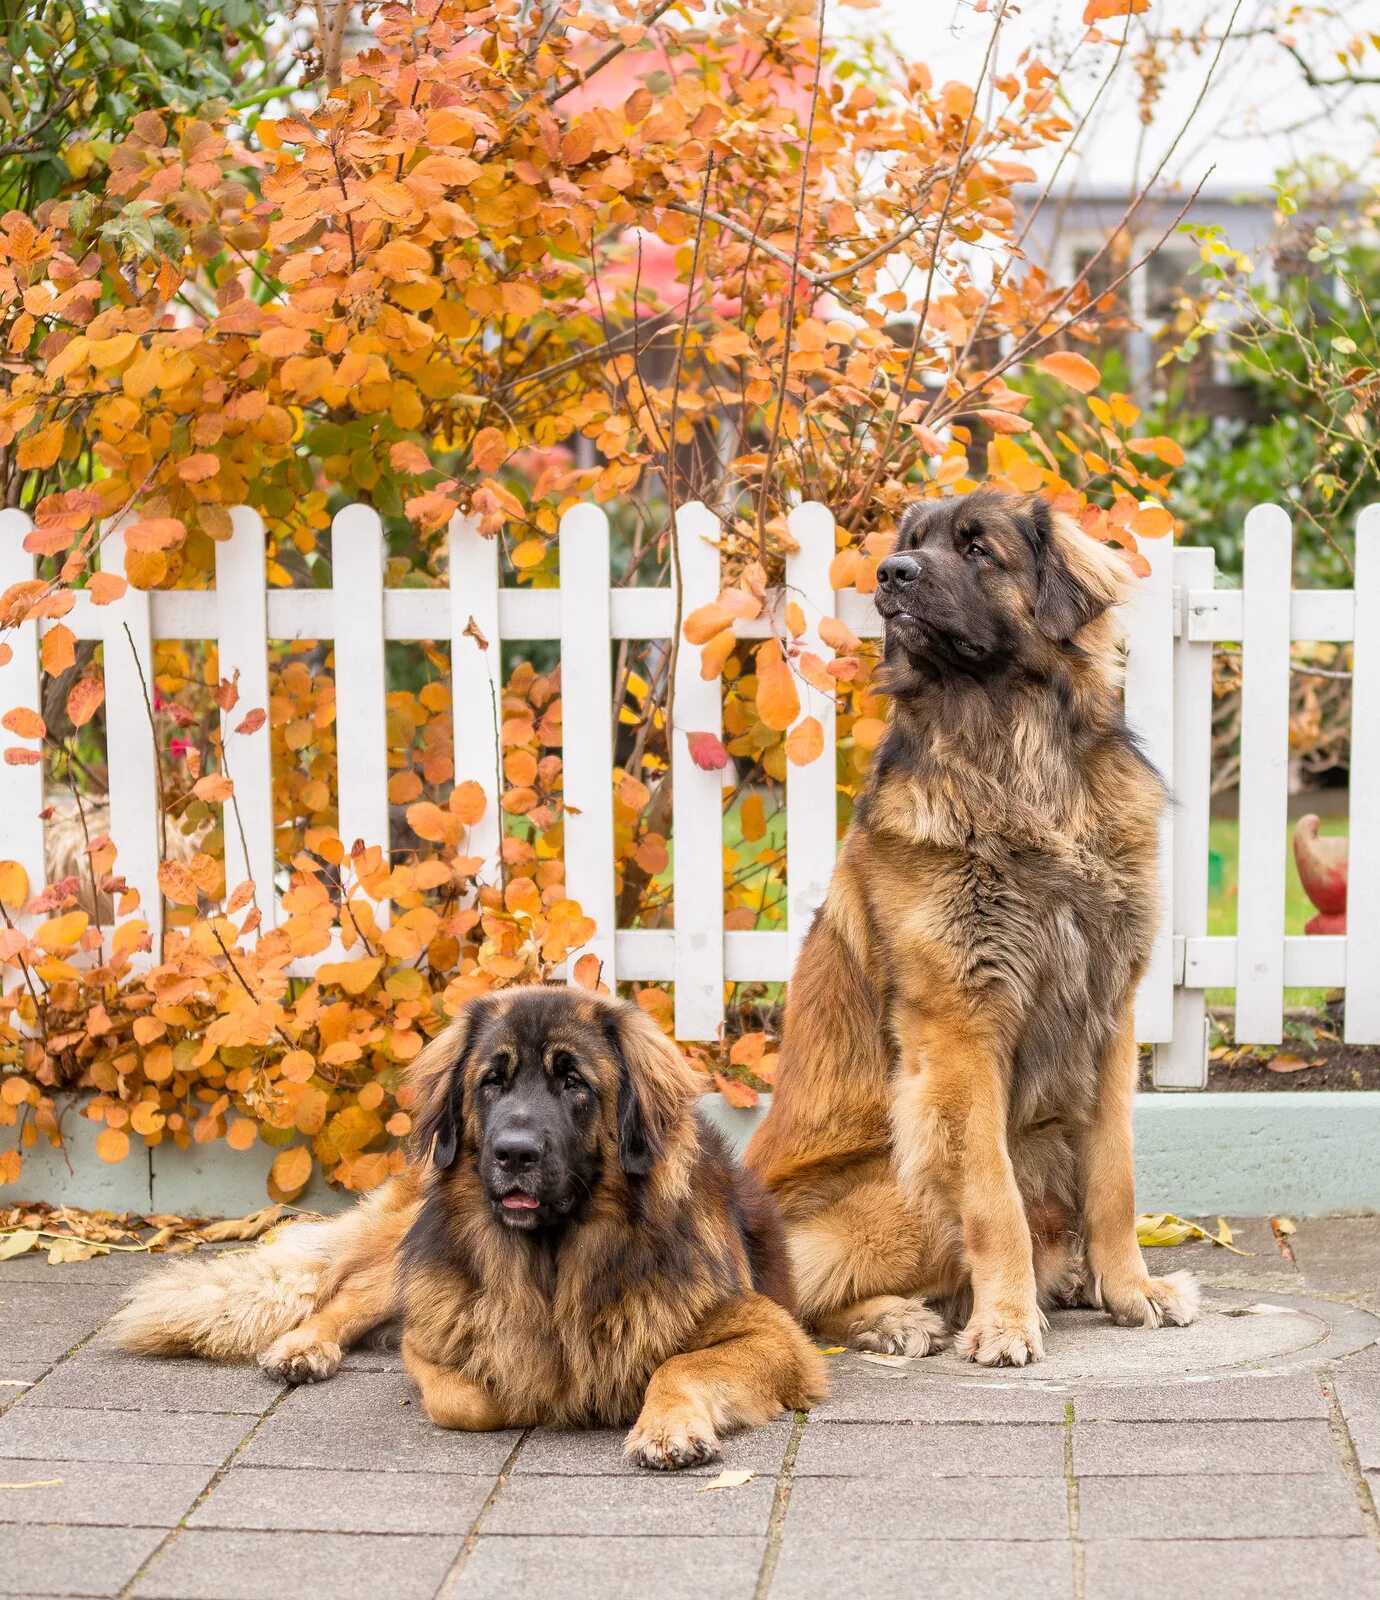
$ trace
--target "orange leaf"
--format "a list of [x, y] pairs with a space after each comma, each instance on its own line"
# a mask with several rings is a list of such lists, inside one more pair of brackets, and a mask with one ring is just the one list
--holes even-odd
[[730, 626], [733, 620], [732, 613], [720, 602], [715, 601], [700, 607], [690, 613], [684, 620], [683, 635], [687, 642], [697, 645], [703, 645]]
[[797, 766], [805, 766], [817, 759], [822, 754], [824, 742], [822, 725], [814, 716], [806, 716], [790, 729], [785, 742], [785, 748], [788, 759]]
[[67, 715], [77, 728], [89, 722], [105, 699], [105, 688], [102, 678], [88, 677], [78, 681], [68, 695], [66, 703]]
[[508, 443], [503, 433], [497, 428], [487, 426], [476, 434], [471, 445], [471, 460], [480, 473], [491, 474], [499, 468], [509, 453]]
[[591, 991], [598, 991], [601, 987], [600, 981], [602, 966], [600, 959], [593, 952], [587, 952], [578, 958], [574, 965], [572, 976], [576, 985]]
[[1051, 352], [1036, 363], [1038, 370], [1066, 384], [1081, 393], [1087, 393], [1096, 387], [1102, 378], [1096, 366], [1086, 358], [1072, 351]]
[[273, 1162], [270, 1175], [272, 1183], [284, 1194], [293, 1194], [301, 1190], [310, 1179], [312, 1164], [310, 1152], [306, 1146], [297, 1145], [280, 1152]]
[[11, 733], [23, 738], [41, 739], [47, 732], [45, 721], [38, 712], [28, 708], [18, 707], [6, 712], [0, 719], [0, 724]]
[[714, 1083], [729, 1105], [739, 1109], [747, 1109], [756, 1106], [759, 1098], [757, 1092], [748, 1085], [715, 1071], [712, 1075]]
[[791, 669], [782, 657], [775, 641], [769, 641], [758, 651], [758, 667], [756, 701], [759, 714], [767, 727], [780, 731], [788, 729], [800, 713], [799, 695]]
[[164, 861], [159, 865], [157, 876], [159, 887], [166, 899], [176, 904], [194, 907], [198, 904], [199, 892], [197, 885], [190, 872], [184, 864], [174, 861]]
[[96, 1138], [94, 1147], [97, 1155], [101, 1160], [110, 1163], [119, 1163], [129, 1154], [130, 1142], [128, 1135], [121, 1129], [105, 1127]]

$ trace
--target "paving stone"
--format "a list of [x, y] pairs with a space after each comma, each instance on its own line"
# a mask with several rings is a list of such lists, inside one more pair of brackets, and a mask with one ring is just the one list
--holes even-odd
[[355, 1372], [339, 1374], [328, 1382], [295, 1388], [260, 1428], [240, 1458], [240, 1464], [394, 1471], [443, 1472], [492, 1476], [500, 1468], [521, 1436], [515, 1429], [496, 1433], [467, 1433], [436, 1428], [422, 1412], [415, 1388], [403, 1374]]
[[1150, 1422], [1106, 1422], [1076, 1423], [1073, 1432], [1074, 1472], [1079, 1476], [1107, 1475], [1178, 1474], [1197, 1472], [1248, 1474], [1331, 1472], [1339, 1466], [1327, 1423], [1302, 1419], [1298, 1421]]
[[921, 1597], [931, 1600], [1073, 1600], [1072, 1554], [1068, 1546], [1051, 1543], [914, 1541], [888, 1543], [859, 1538], [847, 1539], [814, 1537], [783, 1542], [770, 1594], [778, 1600], [871, 1600], [875, 1596]]
[[611, 1537], [570, 1538], [485, 1536], [481, 1537], [454, 1587], [443, 1592], [463, 1600], [513, 1600], [516, 1594], [550, 1595], [562, 1600], [618, 1600], [634, 1596], [655, 1596], [657, 1600], [751, 1600], [756, 1587], [765, 1541], [751, 1538]]
[[1088, 1544], [1085, 1556], [1085, 1600], [1127, 1600], [1128, 1596], [1167, 1592], [1210, 1596], [1212, 1600], [1374, 1600], [1380, 1593], [1380, 1555], [1369, 1541], [1319, 1538], [1199, 1541], [1175, 1538], [1158, 1540], [1105, 1541]]
[[150, 1600], [321, 1600], [324, 1595], [336, 1600], [430, 1600], [463, 1543], [455, 1536], [392, 1535], [215, 1531], [187, 1529], [162, 1551], [133, 1586], [132, 1594]]
[[40, 1526], [6, 1527], [2, 1536], [4, 1558], [0, 1560], [0, 1595], [24, 1597], [30, 1600], [40, 1591], [51, 1596], [116, 1596], [167, 1534], [163, 1528], [135, 1527], [79, 1527], [48, 1525]]
[[1072, 1395], [1078, 1421], [1273, 1420], [1327, 1418], [1328, 1403], [1313, 1372], [1280, 1373], [1264, 1370], [1231, 1378], [1189, 1379], [1149, 1386], [1078, 1387]]
[[231, 1412], [258, 1415], [266, 1411], [285, 1386], [253, 1365], [227, 1365], [191, 1359], [162, 1359], [118, 1354], [106, 1348], [87, 1347], [52, 1371], [42, 1383], [24, 1397], [24, 1406], [124, 1410]]
[[54, 1281], [62, 1269], [50, 1269], [50, 1280], [36, 1283], [0, 1283], [0, 1324], [33, 1326], [77, 1322], [94, 1329], [102, 1324], [118, 1309], [124, 1298], [123, 1292], [115, 1285], [75, 1284]]
[[887, 1474], [934, 1477], [1052, 1477], [1063, 1473], [1063, 1429], [1046, 1424], [884, 1424], [819, 1422], [806, 1427], [795, 1462], [795, 1476], [869, 1476]]
[[1380, 1346], [1372, 1348], [1338, 1364], [1331, 1370], [1337, 1397], [1363, 1469], [1380, 1469]]
[[568, 1475], [513, 1477], [503, 1488], [483, 1525], [488, 1534], [629, 1536], [644, 1535], [765, 1535], [775, 1492], [775, 1479], [761, 1478], [732, 1489], [706, 1490], [704, 1481], [677, 1474], [644, 1472], [641, 1477], [617, 1484], [612, 1494], [608, 1476], [577, 1477]]
[[[1301, 1292], [1303, 1285], [1298, 1267], [1281, 1252], [1268, 1218], [1227, 1217], [1235, 1245], [1250, 1255], [1240, 1255], [1198, 1239], [1174, 1248], [1152, 1247], [1143, 1251], [1148, 1268], [1154, 1276], [1164, 1276], [1176, 1270], [1190, 1270], [1203, 1284], [1224, 1287], [1276, 1287], [1283, 1291]], [[1214, 1234], [1219, 1229], [1217, 1216], [1202, 1216], [1189, 1218]]]
[[134, 1413], [71, 1409], [48, 1409], [26, 1406], [13, 1406], [0, 1419], [0, 1457], [86, 1461], [221, 1464], [241, 1442], [254, 1422], [244, 1415], [188, 1413]]
[[834, 1534], [887, 1541], [924, 1540], [1065, 1540], [1068, 1536], [1068, 1490], [1062, 1478], [918, 1478], [879, 1477], [838, 1479], [803, 1477], [793, 1482], [786, 1518], [786, 1537]]
[[33, 1389], [49, 1369], [49, 1364], [40, 1362], [17, 1362], [0, 1359], [0, 1414], [16, 1403]]
[[1299, 1221], [1297, 1233], [1290, 1240], [1303, 1278], [1309, 1288], [1323, 1293], [1342, 1295], [1380, 1312], [1380, 1230], [1375, 1217], [1330, 1217]]
[[913, 1361], [902, 1367], [882, 1366], [851, 1354], [829, 1358], [830, 1394], [811, 1414], [813, 1421], [904, 1421], [977, 1422], [993, 1420], [1017, 1422], [1062, 1422], [1072, 1391], [1067, 1384], [998, 1384], [988, 1380], [928, 1376], [926, 1360]]
[[1160, 1537], [1171, 1527], [1176, 1539], [1236, 1539], [1290, 1536], [1363, 1535], [1366, 1530], [1353, 1485], [1340, 1469], [1330, 1474], [1232, 1475], [1189, 1474], [1173, 1477], [1087, 1477], [1079, 1481], [1079, 1534], [1083, 1539]]
[[211, 1479], [214, 1469], [208, 1464], [129, 1464], [12, 1458], [0, 1460], [0, 1480], [10, 1485], [0, 1496], [0, 1523], [118, 1524], [133, 1521], [145, 1526], [175, 1527]]
[[94, 1283], [108, 1287], [114, 1283], [129, 1288], [148, 1273], [167, 1263], [167, 1258], [139, 1252], [119, 1252], [82, 1261], [65, 1262], [58, 1266], [51, 1265], [43, 1252], [32, 1251], [0, 1263], [0, 1290], [12, 1283], [51, 1283], [55, 1275], [60, 1274], [63, 1285]]
[[433, 1474], [234, 1466], [189, 1519], [190, 1527], [393, 1534], [467, 1534], [493, 1486], [494, 1478]]
[[88, 1322], [84, 1319], [30, 1325], [18, 1323], [0, 1328], [0, 1363], [7, 1364], [14, 1362], [51, 1364], [62, 1358], [89, 1337], [99, 1327], [99, 1322]]
[[[635, 1465], [624, 1453], [627, 1429], [569, 1430], [537, 1429], [528, 1437], [515, 1464], [514, 1478], [533, 1474], [646, 1476], [646, 1470]], [[732, 1434], [722, 1440], [720, 1458], [678, 1476], [713, 1477], [725, 1469], [750, 1470], [762, 1476], [775, 1476], [781, 1468], [791, 1435], [793, 1418], [783, 1418], [759, 1428]]]

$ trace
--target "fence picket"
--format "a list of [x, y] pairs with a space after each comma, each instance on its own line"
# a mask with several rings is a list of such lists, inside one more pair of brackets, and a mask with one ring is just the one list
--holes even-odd
[[[722, 734], [722, 685], [719, 675], [707, 681], [700, 674], [700, 650], [682, 640], [676, 659], [672, 753], [674, 878], [673, 883], [675, 953], [674, 997], [676, 1037], [687, 1040], [712, 1041], [720, 1035], [724, 1011], [722, 777], [718, 771], [701, 770], [691, 758], [687, 737], [695, 732]], [[678, 544], [682, 589], [681, 617], [716, 598], [720, 589], [719, 521], [705, 505], [691, 502], [676, 511], [674, 534]]]
[[1350, 801], [1346, 957], [1345, 1040], [1350, 1043], [1380, 1043], [1380, 504], [1364, 509], [1356, 523], [1355, 602], [1350, 756]]
[[[353, 505], [338, 511], [332, 522], [335, 687], [339, 833], [347, 853], [358, 840], [366, 846], [381, 846], [387, 858], [390, 841], [387, 789], [386, 666], [383, 621], [383, 534], [379, 515], [369, 506]], [[386, 917], [385, 905], [375, 910], [380, 922]]]
[[502, 686], [499, 599], [498, 540], [480, 535], [477, 520], [456, 514], [449, 525], [449, 581], [453, 738], [456, 784], [469, 781], [479, 784], [485, 795], [485, 813], [469, 830], [466, 852], [485, 859], [479, 880], [490, 884], [500, 878], [500, 739]]
[[1235, 1030], [1238, 1043], [1279, 1043], [1283, 1032], [1285, 849], [1287, 807], [1292, 531], [1288, 514], [1277, 505], [1256, 506], [1247, 516], [1244, 559], [1237, 961]]
[[562, 703], [565, 864], [567, 893], [597, 925], [594, 937], [571, 957], [571, 970], [581, 954], [593, 953], [601, 963], [602, 981], [613, 991], [616, 983], [612, 765], [613, 761], [609, 525], [601, 508], [586, 504], [569, 509], [561, 519], [559, 534]]
[[[45, 805], [43, 765], [41, 761], [28, 765], [0, 762], [0, 816], [3, 820], [4, 836], [1, 854], [23, 867], [30, 896], [37, 895], [46, 882], [44, 824], [41, 815]], [[6, 633], [5, 640], [13, 653], [0, 667], [0, 715], [16, 707], [40, 710], [39, 634], [37, 621], [24, 623]], [[26, 513], [15, 509], [0, 510], [0, 591], [34, 578], [34, 558], [23, 546], [32, 525]], [[7, 735], [8, 742], [22, 748], [41, 751], [41, 742]], [[13, 968], [6, 976], [18, 978]]]
[[[1194, 638], [1190, 624], [1191, 594], [1213, 589], [1215, 556], [1211, 549], [1179, 549], [1174, 552], [1175, 593], [1181, 605], [1182, 630], [1173, 647], [1173, 795], [1174, 817], [1170, 906], [1173, 914], [1164, 918], [1177, 950], [1175, 966], [1183, 966], [1187, 939], [1206, 934], [1209, 886], [1209, 827], [1211, 787], [1212, 642]], [[1207, 1082], [1206, 997], [1204, 988], [1188, 985], [1186, 972], [1173, 992], [1170, 1039], [1155, 1042], [1153, 1072], [1156, 1089], [1202, 1089]]]
[[[1125, 682], [1125, 707], [1128, 724], [1140, 739], [1147, 755], [1173, 793], [1176, 784], [1174, 734], [1173, 545], [1167, 538], [1144, 541], [1141, 548], [1151, 571], [1138, 582], [1127, 608], [1129, 646]], [[1175, 825], [1173, 809], [1166, 807], [1159, 828], [1159, 877], [1162, 912], [1150, 959], [1135, 999], [1136, 1035], [1141, 1042], [1157, 1044], [1171, 1040], [1173, 1027], [1173, 973], [1172, 872]]]
[[[158, 751], [150, 719], [153, 684], [153, 660], [150, 592], [129, 585], [119, 599], [103, 608], [103, 652], [110, 818], [110, 832], [118, 851], [116, 870], [141, 897], [137, 914], [147, 922], [151, 951], [133, 956], [134, 965], [150, 964], [161, 956], [164, 909], [157, 876], [161, 855], [162, 818], [159, 805]], [[106, 532], [101, 549], [101, 568], [125, 576], [126, 525], [122, 523]]]
[[[226, 768], [235, 790], [223, 809], [227, 893], [246, 879], [253, 879], [262, 929], [271, 929], [277, 921], [270, 727], [267, 720], [269, 697], [267, 603], [264, 525], [256, 511], [239, 506], [231, 511], [232, 535], [215, 547], [219, 673], [226, 678], [238, 677], [239, 699], [231, 711], [221, 713], [220, 730]], [[262, 709], [266, 721], [253, 733], [237, 734], [233, 731], [251, 711]]]
[[[802, 766], [788, 761], [786, 782], [788, 935], [791, 965], [795, 963], [815, 914], [825, 898], [836, 855], [837, 831], [835, 697], [797, 678], [802, 704], [801, 719], [813, 715], [823, 727], [823, 750], [816, 760]], [[803, 650], [812, 652], [827, 664], [835, 652], [820, 639], [819, 619], [835, 612], [836, 604], [828, 570], [834, 553], [834, 518], [826, 506], [808, 502], [793, 509], [787, 523], [798, 548], [786, 558], [787, 597], [797, 599], [805, 613], [806, 628], [798, 643]]]

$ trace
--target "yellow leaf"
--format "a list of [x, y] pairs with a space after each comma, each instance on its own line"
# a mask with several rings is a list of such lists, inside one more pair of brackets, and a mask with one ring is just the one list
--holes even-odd
[[107, 1127], [96, 1137], [94, 1149], [97, 1155], [101, 1160], [111, 1163], [118, 1163], [126, 1157], [130, 1148], [129, 1136], [121, 1129]]
[[0, 1261], [12, 1258], [32, 1250], [39, 1244], [40, 1236], [36, 1230], [28, 1229], [19, 1229], [0, 1234]]
[[59, 458], [64, 438], [64, 423], [57, 420], [35, 433], [25, 436], [19, 443], [16, 460], [20, 470], [43, 470], [53, 466]]
[[42, 949], [53, 952], [69, 947], [79, 940], [89, 924], [89, 916], [85, 911], [75, 910], [45, 921], [34, 933], [33, 939]]
[[824, 742], [822, 725], [814, 716], [806, 716], [790, 729], [785, 742], [787, 758], [797, 766], [808, 765], [822, 754]]
[[318, 969], [317, 976], [321, 984], [338, 986], [348, 995], [356, 997], [364, 993], [378, 977], [383, 965], [382, 957], [370, 957], [363, 960], [325, 964]]
[[22, 907], [27, 901], [29, 894], [29, 885], [26, 871], [21, 864], [12, 860], [0, 860], [0, 900], [12, 907]]

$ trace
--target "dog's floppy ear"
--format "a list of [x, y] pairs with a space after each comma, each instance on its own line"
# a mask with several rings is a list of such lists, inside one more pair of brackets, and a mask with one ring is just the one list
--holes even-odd
[[472, 1002], [455, 1022], [426, 1046], [409, 1068], [408, 1078], [417, 1091], [417, 1110], [412, 1133], [412, 1159], [424, 1163], [429, 1157], [440, 1171], [452, 1166], [458, 1153], [463, 1127], [464, 1070], [486, 1003], [481, 999]]
[[1066, 643], [1121, 598], [1116, 554], [1084, 533], [1070, 517], [1052, 512], [1045, 500], [1035, 498], [1026, 512], [1032, 523], [1036, 556], [1037, 586], [1034, 620], [1042, 635], [1055, 642]]
[[697, 1078], [680, 1053], [638, 1006], [624, 1002], [607, 1002], [606, 1031], [619, 1068], [618, 1123], [620, 1167], [628, 1177], [645, 1178], [660, 1159], [672, 1127], [701, 1091]]

